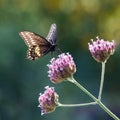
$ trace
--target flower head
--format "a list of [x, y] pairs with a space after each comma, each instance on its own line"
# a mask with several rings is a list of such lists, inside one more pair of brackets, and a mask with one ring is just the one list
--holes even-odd
[[41, 115], [49, 113], [54, 111], [57, 105], [58, 101], [58, 97], [59, 97], [57, 93], [55, 92], [53, 87], [46, 86], [45, 89], [46, 89], [42, 95], [40, 92], [40, 95], [38, 99], [39, 103], [38, 107], [42, 108], [41, 109]]
[[89, 49], [94, 59], [98, 62], [105, 62], [110, 56], [110, 55], [114, 54], [115, 48], [115, 44], [113, 40], [112, 42], [106, 41], [102, 40], [104, 39], [99, 39], [99, 37], [96, 37], [97, 40], [95, 41], [91, 40], [92, 42], [93, 43], [88, 43]]
[[54, 59], [56, 58], [51, 59], [49, 66], [48, 64], [49, 69], [48, 73], [51, 81], [54, 83], [59, 83], [66, 79], [67, 78], [71, 77], [73, 74], [74, 73], [76, 72], [76, 66], [71, 55], [68, 53], [64, 54], [66, 53], [63, 53], [59, 55], [58, 58]]

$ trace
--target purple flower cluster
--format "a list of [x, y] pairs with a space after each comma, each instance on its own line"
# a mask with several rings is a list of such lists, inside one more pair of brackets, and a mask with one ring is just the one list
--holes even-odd
[[115, 44], [113, 40], [112, 42], [106, 41], [102, 40], [104, 39], [99, 39], [99, 37], [96, 37], [97, 40], [95, 41], [91, 40], [93, 41], [90, 43], [88, 43], [89, 49], [91, 53], [93, 58], [98, 62], [105, 62], [110, 56], [111, 55], [114, 53], [115, 49]]
[[76, 72], [76, 66], [71, 55], [68, 53], [64, 54], [66, 53], [63, 53], [59, 55], [58, 58], [54, 59], [56, 58], [51, 59], [49, 66], [48, 64], [49, 69], [48, 74], [50, 75], [48, 75], [50, 78], [51, 82], [55, 83], [59, 83], [68, 78], [69, 76], [70, 78], [73, 74], [74, 73]]
[[[59, 83], [63, 81], [66, 81], [68, 77], [69, 78], [73, 76], [73, 75], [76, 71], [76, 66], [73, 60], [73, 57], [68, 53], [63, 53], [59, 55], [58, 58], [53, 58], [51, 59], [50, 64], [47, 65], [49, 69], [48, 73], [49, 79], [50, 77], [51, 82], [55, 83]], [[104, 39], [99, 39], [99, 37], [96, 37], [96, 41], [93, 41], [92, 39], [91, 43], [88, 43], [89, 48], [90, 52], [91, 53], [93, 58], [98, 62], [106, 62], [109, 57], [114, 53], [115, 49], [115, 44], [113, 40], [112, 42], [106, 41], [102, 40]], [[59, 103], [58, 102], [59, 95], [55, 92], [53, 87], [46, 86], [45, 89], [46, 89], [42, 95], [40, 92], [40, 95], [38, 99], [39, 103], [39, 107], [41, 108], [41, 114], [46, 114], [54, 111], [56, 107], [57, 107]]]
[[41, 115], [49, 113], [54, 111], [57, 105], [58, 100], [58, 96], [59, 97], [57, 93], [55, 92], [53, 87], [46, 86], [45, 89], [46, 89], [42, 95], [40, 92], [40, 95], [38, 99], [39, 103], [38, 107], [42, 108], [41, 109]]

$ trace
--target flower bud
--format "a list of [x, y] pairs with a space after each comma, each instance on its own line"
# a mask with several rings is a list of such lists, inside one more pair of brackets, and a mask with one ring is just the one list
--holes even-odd
[[53, 58], [50, 62], [50, 64], [48, 66], [49, 70], [48, 72], [51, 82], [55, 83], [59, 83], [72, 76], [76, 71], [76, 66], [71, 55], [68, 53], [64, 54], [66, 53], [63, 53], [59, 55], [57, 59]]
[[38, 99], [39, 103], [38, 107], [42, 108], [41, 109], [41, 115], [49, 113], [54, 111], [57, 105], [58, 101], [58, 97], [59, 97], [57, 93], [55, 92], [53, 87], [46, 86], [45, 89], [46, 89], [42, 95], [40, 92], [40, 95]]
[[99, 37], [96, 37], [97, 40], [95, 41], [91, 40], [91, 43], [88, 43], [89, 49], [92, 56], [97, 62], [106, 62], [107, 60], [110, 56], [111, 55], [113, 55], [115, 50], [115, 44], [113, 40], [112, 42], [106, 41], [102, 40], [104, 39], [99, 39]]

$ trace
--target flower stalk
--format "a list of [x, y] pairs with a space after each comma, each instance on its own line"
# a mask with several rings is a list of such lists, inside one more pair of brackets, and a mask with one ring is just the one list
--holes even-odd
[[75, 104], [64, 104], [58, 103], [58, 107], [79, 107], [92, 105], [96, 105], [96, 102], [90, 102], [88, 103]]
[[85, 93], [97, 103], [95, 104], [97, 104], [106, 112], [113, 118], [115, 119], [113, 120], [120, 120], [117, 116], [108, 109], [102, 102], [93, 95], [85, 88], [80, 84], [72, 77], [68, 79], [68, 81], [73, 83]]
[[102, 62], [102, 66], [101, 75], [101, 79], [99, 92], [98, 98], [99, 102], [101, 99], [103, 88], [104, 80], [105, 68], [105, 63], [107, 62]]
[[73, 83], [78, 87], [91, 98], [95, 101], [97, 101], [97, 98], [95, 97], [86, 89], [73, 78], [73, 75], [72, 77], [67, 79], [68, 81]]
[[108, 109], [102, 102], [98, 100], [97, 103], [103, 110], [107, 113], [115, 120], [120, 120], [117, 116]]

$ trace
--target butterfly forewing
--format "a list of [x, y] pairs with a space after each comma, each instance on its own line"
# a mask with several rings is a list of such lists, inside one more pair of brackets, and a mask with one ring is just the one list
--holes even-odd
[[49, 32], [46, 38], [52, 45], [56, 45], [56, 38], [57, 32], [57, 28], [56, 24], [52, 24], [50, 28]]
[[34, 46], [37, 45], [46, 45], [50, 44], [45, 38], [35, 33], [27, 31], [22, 31], [24, 32], [20, 32], [19, 34], [23, 39], [28, 47]]

